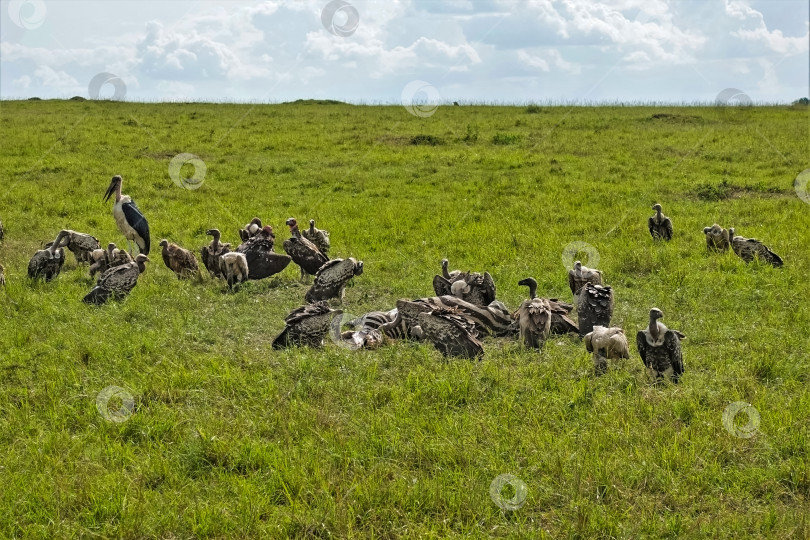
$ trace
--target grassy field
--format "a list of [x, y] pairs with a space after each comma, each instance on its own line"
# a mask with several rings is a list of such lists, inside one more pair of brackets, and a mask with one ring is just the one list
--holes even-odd
[[[7, 538], [316, 538], [473, 537], [552, 538], [810, 538], [810, 284], [810, 206], [796, 196], [792, 180], [809, 165], [808, 108], [532, 107], [441, 106], [430, 118], [415, 117], [402, 106], [369, 107], [334, 104], [231, 105], [48, 101], [0, 103], [0, 217], [7, 230], [0, 252], [9, 283], [0, 296], [0, 537]], [[223, 241], [238, 242], [237, 229], [256, 215], [275, 227], [280, 251], [285, 218], [313, 219], [331, 232], [333, 256], [363, 259], [366, 270], [347, 291], [343, 311], [352, 314], [393, 307], [397, 298], [429, 296], [443, 256], [456, 268], [491, 272], [501, 300], [514, 309], [528, 292], [516, 282], [530, 275], [539, 280], [539, 294], [571, 300], [562, 255], [571, 242], [583, 242], [617, 296], [614, 320], [634, 340], [654, 305], [665, 312], [664, 324], [684, 332], [685, 375], [678, 386], [649, 386], [634, 344], [631, 359], [613, 364], [606, 375], [595, 378], [590, 357], [576, 337], [556, 337], [540, 353], [523, 351], [516, 342], [487, 339], [482, 362], [446, 361], [429, 345], [397, 342], [375, 351], [350, 351], [329, 341], [323, 350], [273, 351], [270, 345], [288, 311], [304, 302], [297, 267], [230, 293], [221, 281], [178, 282], [157, 252], [128, 300], [98, 308], [79, 302], [94, 282], [69, 252], [61, 277], [49, 284], [33, 283], [25, 277], [28, 258], [63, 227], [88, 232], [106, 242], [124, 242], [101, 195], [115, 173], [150, 221], [154, 247], [162, 237], [198, 251], [210, 226], [223, 230]], [[702, 228], [715, 222], [764, 241], [786, 261], [781, 269], [706, 252]], [[208, 168], [200, 189], [182, 189], [169, 178], [169, 161], [184, 151], [198, 156]], [[738, 400], [752, 404], [761, 419], [752, 438], [737, 437], [723, 423], [724, 410]], [[100, 414], [96, 398], [111, 385], [131, 393], [134, 408], [117, 423]], [[655, 202], [674, 220], [675, 238], [656, 246], [645, 228]], [[489, 486], [501, 474], [512, 474], [525, 484], [525, 500], [509, 485], [493, 500]], [[518, 510], [501, 510], [500, 500], [514, 499]], [[738, 428], [749, 420], [744, 412], [734, 419]]]

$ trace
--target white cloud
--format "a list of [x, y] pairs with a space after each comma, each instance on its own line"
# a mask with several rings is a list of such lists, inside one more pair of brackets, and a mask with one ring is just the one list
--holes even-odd
[[68, 90], [74, 89], [80, 86], [77, 80], [67, 73], [63, 71], [57, 71], [47, 66], [43, 65], [36, 68], [34, 72], [34, 78], [40, 85], [50, 87]]
[[791, 55], [807, 52], [809, 48], [808, 43], [810, 39], [810, 35], [807, 34], [800, 37], [788, 37], [784, 36], [781, 30], [768, 31], [763, 22], [763, 26], [752, 30], [740, 30], [733, 33], [734, 36], [739, 37], [744, 40], [757, 41], [764, 43], [769, 48], [773, 51], [780, 54]]
[[[46, 27], [31, 32], [9, 32], [5, 18], [0, 46], [0, 92], [4, 95], [85, 93], [88, 82], [97, 73], [110, 71], [126, 81], [129, 99], [286, 99], [312, 96], [362, 100], [396, 100], [407, 81], [422, 79], [441, 87], [443, 95], [455, 92], [463, 99], [499, 100], [580, 97], [636, 100], [675, 95], [678, 100], [701, 99], [729, 86], [766, 92], [770, 99], [793, 100], [796, 92], [806, 93], [808, 38], [807, 26], [788, 25], [787, 18], [763, 8], [767, 17], [743, 0], [688, 2], [653, 0], [482, 0], [368, 2], [351, 0], [360, 15], [359, 27], [350, 37], [332, 36], [320, 22], [326, 0], [230, 1], [226, 7], [215, 1], [172, 0], [171, 6], [122, 0], [95, 4], [87, 17], [69, 17], [63, 3], [50, 3]], [[807, 19], [806, 1], [783, 0], [786, 8]], [[775, 54], [790, 56], [782, 64]]]
[[548, 62], [541, 58], [532, 55], [521, 49], [518, 53], [518, 59], [522, 62], [526, 64], [530, 67], [539, 69], [545, 72], [549, 72], [550, 68]]
[[791, 37], [785, 36], [781, 30], [768, 30], [763, 14], [739, 0], [725, 0], [725, 10], [731, 17], [749, 23], [754, 28], [740, 28], [732, 33], [732, 35], [746, 41], [760, 42], [776, 53], [787, 55], [799, 54], [810, 50], [810, 31], [802, 36]]
[[580, 73], [581, 69], [579, 65], [566, 61], [557, 49], [548, 49], [539, 54], [543, 56], [531, 54], [525, 50], [518, 51], [518, 59], [523, 63], [530, 67], [539, 69], [544, 72], [551, 71], [550, 63], [558, 69], [569, 73], [576, 74]]

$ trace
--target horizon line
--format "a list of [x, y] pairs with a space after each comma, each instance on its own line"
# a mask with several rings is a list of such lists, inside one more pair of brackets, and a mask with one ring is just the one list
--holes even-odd
[[[436, 108], [440, 106], [475, 106], [520, 107], [538, 106], [551, 107], [577, 106], [586, 107], [612, 106], [655, 107], [669, 106], [674, 107], [766, 107], [810, 105], [810, 99], [803, 97], [792, 101], [748, 101], [744, 103], [734, 102], [722, 102], [718, 100], [704, 101], [695, 100], [678, 102], [674, 101], [638, 100], [555, 100], [551, 99], [514, 101], [456, 100], [443, 100], [431, 103], [425, 102], [420, 104]], [[179, 99], [133, 99], [89, 98], [82, 96], [73, 96], [69, 98], [41, 98], [37, 96], [25, 97], [0, 97], [0, 102], [45, 101], [75, 101], [114, 102], [138, 104], [187, 104], [270, 105], [305, 104], [367, 106], [406, 106], [402, 101], [368, 100], [349, 101], [327, 98], [300, 98], [293, 100], [282, 101], [226, 99], [218, 100], [177, 98]]]

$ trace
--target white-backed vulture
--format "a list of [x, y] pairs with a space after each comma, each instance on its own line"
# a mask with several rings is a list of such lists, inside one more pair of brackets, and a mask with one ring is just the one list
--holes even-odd
[[91, 235], [71, 230], [62, 230], [63, 233], [68, 236], [68, 242], [66, 246], [74, 255], [78, 263], [92, 262], [92, 251], [102, 248], [97, 239]]
[[707, 249], [714, 252], [726, 252], [730, 246], [730, 238], [729, 231], [723, 228], [719, 225], [715, 223], [710, 227], [704, 227], [703, 231], [706, 239]]
[[305, 295], [305, 300], [309, 303], [314, 303], [320, 301], [327, 301], [337, 297], [342, 304], [346, 285], [353, 277], [363, 274], [363, 261], [358, 261], [353, 258], [346, 259], [334, 259], [327, 262], [318, 270], [314, 283]]
[[331, 310], [326, 302], [318, 302], [314, 304], [308, 304], [292, 310], [285, 319], [285, 328], [274, 340], [271, 346], [275, 349], [280, 349], [292, 346], [302, 346], [319, 347], [323, 346], [324, 338], [331, 328], [332, 320], [336, 315], [342, 314], [341, 310]]
[[529, 286], [530, 298], [522, 302], [518, 309], [514, 312], [513, 317], [518, 323], [521, 343], [527, 348], [540, 349], [548, 338], [551, 328], [551, 309], [547, 300], [536, 296], [537, 282], [532, 278], [527, 278], [518, 282], [518, 286]]
[[226, 280], [230, 289], [236, 284], [241, 283], [249, 279], [249, 267], [245, 254], [236, 252], [223, 253], [219, 258], [220, 266], [220, 273]]
[[145, 254], [140, 254], [135, 257], [133, 262], [111, 268], [104, 272], [100, 277], [96, 285], [83, 299], [84, 303], [100, 305], [105, 303], [111, 298], [119, 300], [127, 296], [136, 285], [138, 280], [139, 276], [145, 272], [146, 267], [145, 263], [151, 261]]
[[580, 336], [583, 336], [592, 331], [595, 324], [609, 328], [614, 306], [614, 300], [612, 288], [609, 286], [593, 285], [588, 283], [581, 289], [577, 307], [578, 324]]
[[231, 243], [220, 243], [221, 234], [218, 229], [208, 229], [205, 234], [214, 237], [210, 244], [201, 248], [201, 257], [204, 265], [212, 277], [217, 278], [224, 277], [221, 272], [219, 257], [224, 254], [230, 252]]
[[28, 274], [29, 278], [34, 279], [43, 278], [46, 282], [50, 281], [58, 276], [64, 263], [65, 255], [64, 248], [67, 244], [70, 238], [61, 230], [59, 234], [53, 242], [46, 244], [46, 249], [38, 250], [31, 258], [28, 265]]
[[589, 282], [594, 285], [602, 285], [602, 271], [586, 267], [582, 265], [581, 261], [576, 261], [573, 268], [568, 270], [568, 275], [569, 287], [573, 295], [575, 305], [578, 300], [580, 291], [585, 284]]
[[671, 330], [657, 320], [663, 317], [662, 311], [657, 308], [651, 308], [648, 327], [637, 334], [636, 344], [643, 363], [650, 378], [656, 381], [667, 378], [677, 383], [684, 371], [684, 365], [680, 341], [686, 336], [677, 330]]
[[663, 214], [661, 205], [656, 203], [652, 208], [657, 213], [648, 219], [648, 227], [651, 235], [655, 240], [663, 239], [667, 241], [671, 240], [673, 233], [673, 225], [671, 219]]
[[607, 360], [612, 359], [629, 358], [629, 348], [626, 336], [621, 328], [617, 327], [611, 327], [607, 328], [599, 325], [595, 325], [592, 331], [584, 336], [584, 340], [587, 351], [593, 353], [593, 357], [594, 367], [597, 374], [603, 374], [607, 368]]
[[316, 228], [314, 219], [311, 219], [309, 229], [303, 230], [301, 232], [304, 237], [311, 242], [327, 257], [331, 246], [329, 232], [325, 230]]
[[459, 313], [454, 309], [436, 308], [431, 311], [423, 312], [418, 315], [419, 324], [425, 339], [431, 342], [444, 356], [461, 357], [473, 359], [482, 357], [484, 353], [483, 345], [477, 338], [477, 334], [474, 323]]
[[249, 279], [254, 280], [260, 280], [271, 276], [281, 272], [287, 267], [291, 260], [289, 256], [277, 253], [273, 251], [275, 236], [271, 226], [264, 226], [257, 233], [237, 247], [236, 252], [241, 253], [245, 255], [250, 272]]
[[732, 238], [731, 244], [734, 253], [747, 263], [752, 262], [755, 258], [759, 258], [776, 268], [783, 266], [783, 260], [762, 242], [756, 239], [739, 236], [734, 235], [735, 228], [729, 228], [729, 234]]
[[291, 237], [283, 242], [283, 247], [286, 253], [291, 257], [292, 261], [300, 267], [301, 275], [301, 280], [304, 281], [308, 276], [317, 274], [318, 271], [328, 260], [327, 256], [320, 251], [315, 244], [303, 237], [300, 232], [295, 218], [290, 218], [285, 221], [290, 230]]
[[178, 279], [189, 278], [199, 275], [199, 265], [193, 253], [189, 250], [185, 249], [174, 243], [170, 243], [167, 239], [162, 239], [159, 244], [162, 248], [162, 256], [165, 266], [175, 273]]
[[261, 219], [255, 216], [243, 229], [239, 229], [239, 235], [242, 242], [245, 242], [255, 235], [263, 228]]

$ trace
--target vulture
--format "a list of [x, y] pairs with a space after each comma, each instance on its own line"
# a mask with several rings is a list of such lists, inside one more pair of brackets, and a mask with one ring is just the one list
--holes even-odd
[[548, 299], [552, 314], [551, 325], [551, 334], [566, 334], [568, 333], [579, 334], [579, 328], [577, 323], [569, 317], [570, 312], [573, 310], [574, 306], [557, 299]]
[[[402, 321], [402, 316], [397, 320], [399, 313], [398, 308], [388, 312], [374, 312], [364, 315], [362, 319], [372, 319], [377, 328], [389, 323], [395, 323], [385, 328], [389, 337], [399, 338], [406, 337], [407, 329], [412, 326], [418, 326], [418, 317], [419, 313], [437, 308], [454, 309], [461, 315], [473, 322], [479, 335], [492, 334], [499, 336], [503, 336], [511, 334], [514, 327], [510, 311], [501, 301], [495, 301], [487, 306], [479, 306], [449, 295], [435, 297], [421, 298], [410, 301], [400, 300], [397, 305], [403, 307], [406, 322]], [[400, 327], [401, 322], [404, 330], [403, 335], [395, 335]]]
[[208, 246], [203, 246], [201, 250], [201, 257], [204, 265], [212, 277], [216, 278], [223, 277], [220, 268], [220, 264], [219, 257], [224, 254], [230, 252], [231, 243], [220, 243], [221, 234], [218, 229], [210, 229], [205, 232], [214, 238]]
[[[568, 316], [575, 306], [555, 298], [545, 299], [548, 302], [551, 313], [551, 323], [550, 334], [563, 334], [570, 333], [579, 334], [579, 328], [576, 322]], [[529, 295], [530, 299], [536, 298], [537, 282], [534, 278], [528, 277], [517, 284], [529, 287]]]
[[105, 203], [115, 193], [115, 201], [113, 207], [113, 215], [119, 230], [127, 239], [128, 247], [132, 241], [137, 245], [139, 252], [148, 255], [150, 251], [150, 235], [148, 222], [136, 205], [128, 195], [122, 195], [122, 179], [121, 175], [115, 175], [112, 180], [104, 196]]
[[1, 263], [0, 265], [0, 286], [4, 286], [6, 283], [6, 279], [4, 274], [5, 268]]
[[275, 236], [271, 226], [265, 226], [252, 237], [238, 246], [235, 252], [244, 254], [249, 268], [249, 279], [254, 280], [260, 280], [276, 274], [284, 270], [291, 260], [289, 256], [273, 252]]
[[715, 223], [710, 227], [704, 227], [703, 231], [706, 238], [707, 249], [710, 251], [719, 252], [725, 252], [729, 249], [730, 243], [730, 238], [729, 231], [723, 228], [719, 225]]
[[191, 277], [195, 275], [199, 275], [199, 266], [194, 254], [190, 251], [181, 247], [174, 243], [169, 243], [167, 239], [162, 239], [159, 244], [162, 248], [162, 257], [166, 267], [173, 271], [179, 279]]
[[463, 272], [457, 275], [457, 279], [452, 282], [443, 276], [435, 275], [433, 281], [434, 290], [438, 296], [451, 295], [471, 303], [482, 306], [487, 306], [495, 300], [496, 289], [494, 281], [488, 272], [484, 272], [484, 274]]
[[117, 249], [115, 243], [108, 243], [107, 250], [99, 249], [93, 250], [90, 255], [91, 260], [91, 264], [89, 269], [91, 277], [98, 273], [104, 273], [107, 269], [133, 262], [132, 258], [127, 251], [123, 250]]
[[291, 238], [284, 241], [283, 246], [285, 251], [300, 268], [302, 282], [309, 275], [315, 275], [318, 271], [329, 259], [318, 249], [316, 245], [302, 236], [297, 225], [297, 221], [293, 218], [288, 218], [285, 223], [290, 227]]
[[588, 283], [581, 290], [577, 306], [578, 324], [581, 337], [591, 332], [596, 324], [609, 328], [614, 306], [614, 299], [612, 290], [610, 286], [593, 285]]
[[421, 312], [418, 316], [418, 321], [425, 338], [432, 343], [445, 356], [461, 357], [473, 359], [482, 357], [484, 352], [482, 343], [477, 339], [477, 334], [474, 323], [459, 313], [454, 309], [436, 308], [430, 311]]
[[458, 270], [455, 270], [451, 272], [449, 270], [449, 263], [448, 259], [444, 258], [441, 262], [442, 270], [442, 277], [451, 283], [451, 284], [455, 281], [461, 276], [462, 272]]
[[629, 349], [627, 339], [622, 329], [618, 327], [612, 327], [608, 328], [600, 325], [595, 325], [592, 331], [584, 336], [584, 340], [587, 352], [593, 353], [593, 359], [595, 370], [597, 374], [603, 374], [607, 368], [607, 360], [612, 359], [629, 358]]
[[65, 258], [64, 248], [69, 240], [62, 230], [54, 241], [46, 244], [46, 248], [36, 252], [29, 262], [28, 269], [28, 276], [33, 279], [42, 278], [46, 281], [50, 281], [59, 275]]
[[324, 255], [328, 257], [328, 252], [330, 248], [330, 243], [329, 232], [325, 230], [315, 228], [315, 220], [311, 220], [309, 229], [302, 231], [302, 235], [316, 246]]
[[78, 232], [71, 230], [64, 230], [61, 232], [68, 236], [68, 242], [66, 246], [74, 255], [78, 263], [93, 262], [92, 253], [96, 250], [101, 248], [98, 240], [94, 237], [88, 234]]
[[230, 252], [221, 254], [218, 259], [219, 265], [219, 275], [227, 280], [229, 288], [232, 289], [234, 284], [241, 283], [249, 279], [249, 265], [246, 257], [243, 253], [233, 252]]
[[255, 216], [250, 223], [246, 224], [244, 228], [238, 230], [241, 241], [245, 242], [255, 235], [263, 228], [261, 219]]
[[396, 339], [404, 339], [408, 338], [421, 340], [423, 336], [418, 319], [420, 313], [439, 308], [448, 309], [453, 309], [473, 323], [479, 335], [492, 334], [499, 336], [510, 335], [513, 331], [514, 327], [510, 311], [502, 302], [495, 301], [486, 306], [475, 305], [450, 295], [422, 298], [411, 300], [402, 299], [397, 301], [397, 308], [387, 312], [370, 312], [351, 322], [356, 326], [361, 325], [365, 327], [378, 328], [389, 337]]
[[432, 311], [435, 307], [428, 302], [422, 299], [409, 300], [401, 299], [396, 301], [397, 314], [394, 322], [382, 326], [381, 328], [390, 336], [389, 329], [393, 329], [397, 327], [401, 324], [404, 331], [403, 337], [418, 340], [423, 339], [424, 335], [420, 326], [419, 315], [424, 312]]
[[783, 260], [760, 241], [756, 239], [739, 236], [734, 235], [735, 228], [728, 228], [729, 235], [732, 239], [731, 244], [734, 253], [747, 263], [751, 262], [756, 258], [761, 259], [776, 268], [783, 266]]
[[499, 336], [511, 334], [514, 327], [510, 310], [501, 302], [496, 300], [486, 306], [482, 306], [470, 303], [454, 296], [445, 295], [436, 297], [422, 298], [418, 300], [439, 308], [454, 309], [459, 313], [475, 324], [476, 330], [479, 335], [491, 334]]
[[538, 298], [536, 294], [537, 282], [532, 277], [520, 281], [518, 285], [530, 287], [530, 299], [524, 301], [513, 315], [518, 322], [521, 341], [525, 347], [537, 349], [541, 348], [550, 334], [552, 314], [550, 305], [546, 299]]
[[676, 384], [684, 370], [684, 366], [680, 341], [686, 336], [677, 330], [671, 330], [656, 320], [663, 317], [662, 311], [653, 307], [650, 311], [650, 320], [647, 328], [638, 332], [636, 344], [643, 363], [649, 376], [656, 381], [665, 378], [669, 378]]
[[104, 272], [100, 277], [96, 285], [83, 299], [84, 303], [99, 305], [106, 303], [112, 297], [116, 299], [121, 299], [127, 296], [135, 286], [140, 275], [145, 272], [146, 267], [145, 263], [151, 260], [144, 254], [138, 254], [133, 262], [111, 268]]
[[272, 346], [275, 350], [297, 345], [302, 346], [322, 347], [324, 338], [330, 329], [333, 317], [342, 314], [342, 310], [331, 310], [326, 302], [318, 302], [314, 304], [308, 304], [292, 310], [285, 319], [285, 329], [274, 339]]
[[353, 258], [346, 259], [334, 259], [327, 262], [318, 270], [314, 283], [304, 296], [307, 303], [314, 303], [320, 301], [327, 301], [337, 297], [342, 304], [346, 285], [354, 276], [360, 276], [363, 272], [363, 261], [358, 261]]
[[672, 239], [673, 229], [672, 221], [662, 213], [662, 208], [660, 204], [656, 204], [651, 208], [656, 211], [656, 214], [648, 219], [648, 227], [652, 238], [658, 240], [663, 239], [668, 241]]
[[602, 271], [582, 266], [581, 261], [576, 261], [573, 268], [568, 271], [569, 284], [574, 300], [574, 304], [578, 301], [580, 291], [585, 284], [589, 282], [594, 285], [602, 285]]

